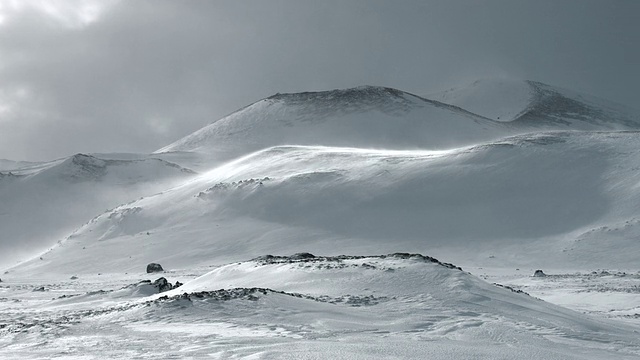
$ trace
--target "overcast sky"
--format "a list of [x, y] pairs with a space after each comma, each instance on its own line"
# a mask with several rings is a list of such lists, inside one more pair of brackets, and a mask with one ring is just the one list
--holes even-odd
[[359, 0], [162, 1], [68, 0], [53, 1], [0, 0], [0, 158], [19, 160], [48, 160], [81, 152], [151, 152], [239, 108], [275, 93], [335, 89], [367, 84], [388, 86], [423, 95], [485, 78], [518, 78], [534, 80], [589, 93], [640, 109], [640, 20], [640, 0], [461, 1]]

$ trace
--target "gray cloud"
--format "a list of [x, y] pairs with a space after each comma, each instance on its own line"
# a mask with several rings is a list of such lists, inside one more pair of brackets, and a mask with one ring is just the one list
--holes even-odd
[[417, 93], [428, 93], [482, 78], [501, 77], [532, 79], [597, 95], [640, 108], [637, 87], [640, 76], [640, 50], [636, 47], [640, 26], [636, 19], [640, 6], [638, 1], [408, 1], [334, 1], [305, 2], [292, 0], [252, 1], [114, 1], [79, 13], [69, 6], [53, 13], [34, 0], [31, 5], [15, 10], [0, 7], [0, 145], [0, 158], [44, 160], [79, 152], [152, 151], [240, 107], [274, 93], [341, 88], [367, 84], [390, 86]]

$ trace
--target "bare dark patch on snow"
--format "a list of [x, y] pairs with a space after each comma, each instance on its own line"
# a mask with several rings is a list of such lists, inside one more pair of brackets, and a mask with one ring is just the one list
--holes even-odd
[[[377, 259], [393, 258], [406, 259], [437, 264], [450, 269], [462, 270], [462, 268], [449, 263], [444, 263], [434, 258], [420, 254], [400, 253], [395, 253], [386, 255], [368, 256], [338, 255], [340, 256], [315, 256], [309, 253], [299, 253], [289, 256], [284, 256], [264, 255], [251, 260], [261, 265], [275, 264], [280, 263], [310, 263], [317, 264], [317, 268], [343, 268], [349, 266], [342, 262], [348, 260], [356, 260], [368, 258]], [[373, 269], [377, 267], [366, 263], [361, 266]]]

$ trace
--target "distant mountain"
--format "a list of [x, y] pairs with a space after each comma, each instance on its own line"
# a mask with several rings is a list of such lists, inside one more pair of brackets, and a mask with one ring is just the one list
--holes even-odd
[[201, 152], [210, 154], [214, 159], [227, 160], [268, 147], [282, 145], [315, 145], [372, 148], [409, 149], [418, 148], [433, 149], [452, 148], [511, 134], [510, 129], [503, 124], [474, 114], [457, 107], [426, 99], [399, 90], [383, 87], [365, 86], [352, 89], [275, 95], [257, 102], [235, 112], [155, 152]]
[[532, 81], [477, 81], [469, 86], [428, 95], [432, 100], [391, 88], [368, 86], [339, 90], [285, 94], [277, 94], [247, 106], [155, 152], [167, 158], [177, 156], [177, 162], [186, 157], [178, 154], [188, 154], [199, 163], [214, 165], [267, 147], [283, 145], [312, 145], [386, 149], [448, 149], [492, 140], [511, 135], [540, 131], [577, 130], [640, 130], [640, 112], [602, 99]]
[[496, 121], [508, 122], [520, 130], [536, 131], [541, 130], [633, 130], [640, 129], [640, 111], [593, 96], [532, 81], [486, 80], [482, 80], [465, 87], [451, 89], [443, 92], [428, 95], [428, 97], [446, 103], [461, 107], [469, 111]]
[[105, 210], [139, 198], [146, 195], [151, 195], [194, 175], [193, 171], [159, 159], [149, 158], [130, 160], [103, 159], [91, 155], [77, 154], [70, 157], [46, 163], [35, 164], [0, 172], [0, 229], [0, 263], [11, 260], [19, 260], [27, 249], [31, 252], [44, 250], [63, 238], [71, 231]]

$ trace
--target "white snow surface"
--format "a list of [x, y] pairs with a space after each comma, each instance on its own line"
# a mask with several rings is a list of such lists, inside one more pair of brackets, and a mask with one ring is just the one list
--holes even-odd
[[76, 358], [120, 358], [124, 357], [161, 358], [281, 358], [310, 359], [421, 358], [446, 359], [469, 358], [504, 359], [633, 359], [640, 356], [640, 341], [637, 336], [638, 326], [589, 317], [502, 287], [494, 286], [458, 269], [419, 255], [399, 255], [328, 258], [318, 257], [267, 257], [218, 267], [200, 276], [179, 270], [167, 272], [164, 276], [185, 281], [184, 285], [174, 290], [150, 296], [140, 295], [138, 289], [148, 287], [135, 281], [141, 274], [124, 275], [106, 274], [97, 276], [81, 275], [79, 279], [46, 285], [44, 291], [36, 291], [38, 282], [14, 284], [10, 282], [1, 295], [11, 297], [0, 303], [6, 322], [0, 322], [0, 355], [4, 358], [53, 357]]
[[[640, 230], [636, 206], [639, 202], [637, 170], [640, 166], [640, 138], [637, 132], [554, 132], [515, 136], [482, 145], [446, 151], [398, 151], [299, 146], [285, 146], [269, 148], [228, 163], [170, 190], [116, 208], [97, 217], [73, 233], [58, 248], [22, 266], [45, 272], [107, 271], [123, 257], [131, 257], [126, 270], [138, 268], [151, 261], [161, 261], [179, 267], [213, 261], [220, 262], [240, 260], [270, 252], [289, 253], [308, 251], [331, 255], [402, 251], [423, 252], [461, 264], [482, 264], [490, 255], [499, 256], [507, 266], [543, 266], [564, 269], [609, 267], [613, 258], [618, 266], [635, 267], [639, 245], [636, 240]], [[111, 254], [97, 265], [91, 258], [105, 253]]]
[[[382, 359], [415, 358], [452, 359], [640, 359], [640, 272], [637, 261], [640, 245], [639, 189], [640, 143], [636, 112], [596, 98], [534, 82], [493, 82], [444, 93], [435, 102], [390, 88], [368, 87], [316, 93], [280, 94], [264, 99], [152, 154], [80, 154], [47, 163], [0, 162], [0, 267], [5, 270], [0, 279], [0, 359], [44, 358], [95, 359], [110, 358]], [[144, 268], [151, 262], [161, 263], [165, 272], [147, 275]], [[161, 276], [180, 287], [160, 293]], [[532, 277], [541, 268], [547, 276]]]

